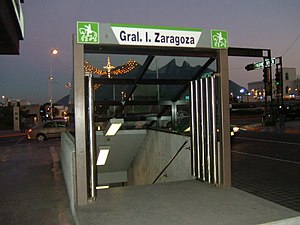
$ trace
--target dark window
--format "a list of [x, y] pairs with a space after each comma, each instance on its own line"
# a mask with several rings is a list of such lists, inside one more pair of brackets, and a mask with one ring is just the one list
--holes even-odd
[[287, 73], [285, 73], [285, 80], [289, 80], [289, 74]]
[[64, 122], [57, 122], [57, 127], [66, 127], [66, 123]]
[[50, 122], [44, 125], [46, 126], [43, 127], [55, 127], [55, 123], [54, 122]]

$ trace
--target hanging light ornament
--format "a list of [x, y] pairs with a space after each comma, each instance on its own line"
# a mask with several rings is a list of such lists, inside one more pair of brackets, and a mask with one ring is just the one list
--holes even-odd
[[87, 61], [85, 59], [84, 64], [84, 68], [85, 72], [95, 74], [102, 76], [106, 76], [109, 78], [111, 78], [113, 74], [114, 75], [116, 76], [125, 74], [130, 72], [135, 69], [138, 65], [138, 64], [135, 60], [131, 60], [131, 59], [123, 65], [119, 67], [112, 66], [110, 61], [110, 57], [108, 57], [107, 61], [107, 65], [103, 67], [106, 71], [98, 69], [98, 68], [92, 65]]

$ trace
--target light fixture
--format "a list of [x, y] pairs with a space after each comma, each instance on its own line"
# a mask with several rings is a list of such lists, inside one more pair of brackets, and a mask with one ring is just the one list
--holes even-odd
[[54, 55], [58, 54], [58, 50], [57, 49], [53, 49], [49, 52], [53, 55]]
[[103, 185], [101, 186], [97, 186], [96, 189], [99, 190], [107, 189], [111, 186], [107, 185]]
[[53, 120], [53, 78], [54, 80], [53, 73], [53, 56], [58, 54], [58, 50], [56, 49], [52, 49], [50, 52], [50, 73], [48, 79], [48, 98], [50, 102], [51, 107], [50, 112], [50, 116]]
[[97, 160], [96, 165], [102, 166], [105, 165], [109, 152], [110, 148], [109, 146], [99, 146], [99, 152]]
[[107, 136], [113, 136], [117, 133], [121, 126], [124, 122], [124, 119], [120, 119], [112, 118], [108, 123], [104, 131], [104, 135]]

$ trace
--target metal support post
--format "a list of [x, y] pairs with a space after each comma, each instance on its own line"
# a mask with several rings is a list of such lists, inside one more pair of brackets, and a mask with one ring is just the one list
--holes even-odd
[[96, 200], [96, 179], [97, 181], [96, 172], [96, 159], [95, 142], [95, 138], [94, 117], [94, 100], [93, 81], [93, 77], [90, 73], [85, 75], [88, 77], [88, 133], [89, 141], [88, 145], [89, 147], [90, 165], [90, 169], [89, 167], [90, 173], [90, 188], [91, 200], [94, 201]]

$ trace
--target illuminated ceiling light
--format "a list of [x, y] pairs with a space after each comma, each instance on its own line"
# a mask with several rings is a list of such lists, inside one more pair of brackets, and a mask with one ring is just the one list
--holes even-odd
[[190, 126], [183, 131], [185, 132], [190, 132]]
[[113, 136], [117, 133], [121, 126], [124, 122], [124, 119], [118, 119], [112, 118], [114, 119], [110, 119], [109, 123], [108, 123], [104, 132], [104, 135], [107, 136]]
[[97, 186], [96, 189], [98, 190], [107, 189], [111, 186], [105, 185], [101, 185], [103, 186]]
[[101, 166], [105, 165], [109, 152], [110, 148], [109, 146], [99, 146], [99, 152], [97, 160], [96, 165]]

